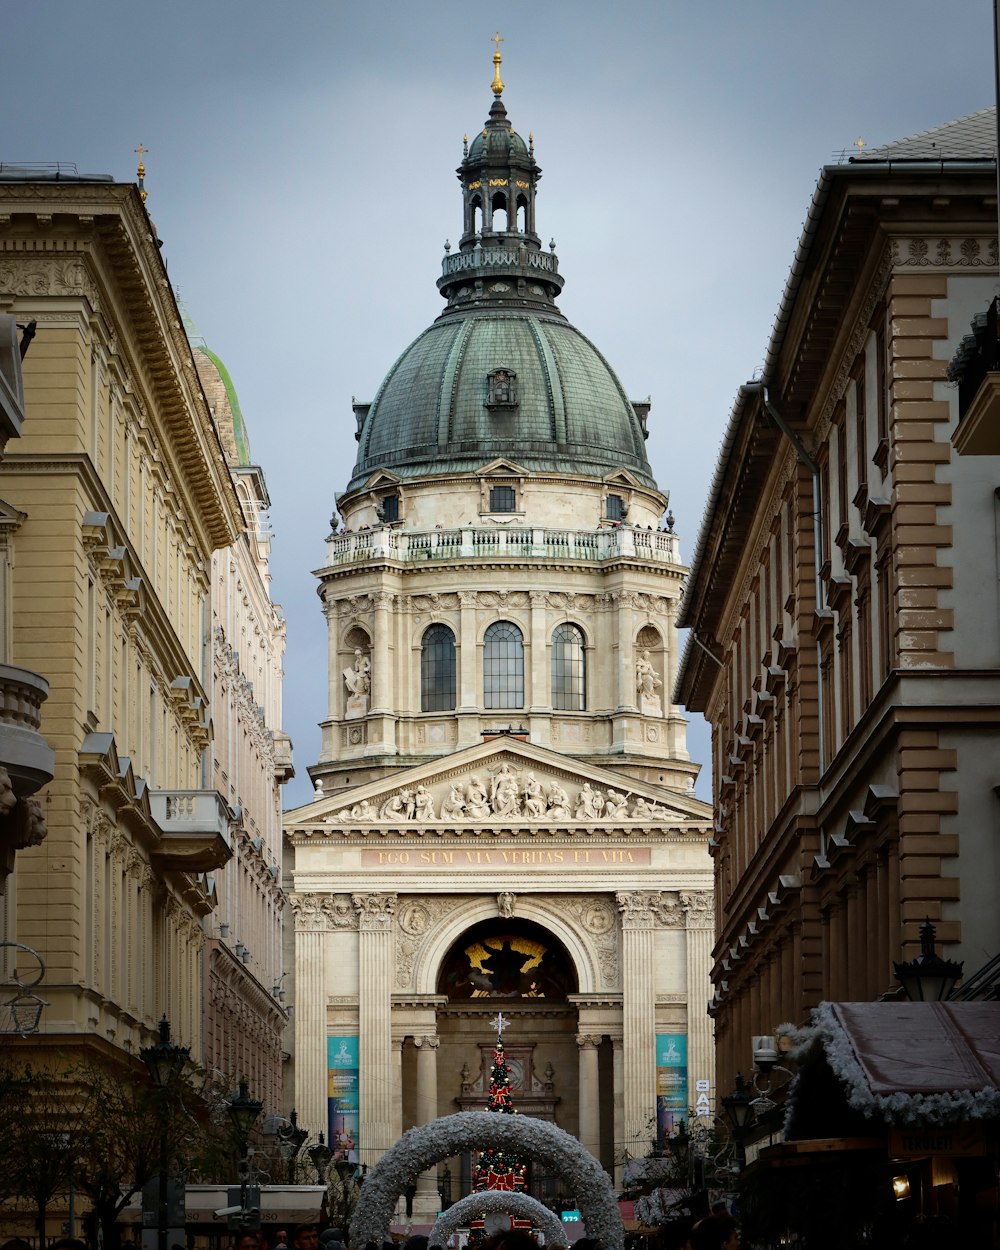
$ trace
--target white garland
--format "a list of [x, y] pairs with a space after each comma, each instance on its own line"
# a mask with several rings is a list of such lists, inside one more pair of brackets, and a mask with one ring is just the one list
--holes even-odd
[[830, 1004], [823, 1003], [812, 1011], [813, 1032], [822, 1043], [827, 1060], [834, 1073], [845, 1086], [849, 1105], [869, 1118], [881, 1117], [885, 1122], [907, 1125], [930, 1125], [939, 1127], [961, 1123], [969, 1119], [989, 1119], [1000, 1116], [1000, 1091], [992, 1087], [976, 1092], [961, 1089], [931, 1094], [911, 1094], [900, 1092], [887, 1095], [874, 1095], [848, 1036], [838, 1021]]
[[544, 1233], [547, 1244], [566, 1246], [567, 1240], [560, 1218], [531, 1195], [515, 1191], [487, 1190], [468, 1195], [454, 1204], [439, 1216], [428, 1238], [429, 1247], [444, 1246], [453, 1232], [486, 1213], [500, 1211], [517, 1218], [529, 1219]]
[[595, 1158], [573, 1136], [549, 1122], [517, 1114], [511, 1115], [480, 1111], [466, 1111], [439, 1118], [429, 1124], [410, 1129], [382, 1157], [365, 1179], [351, 1222], [350, 1245], [356, 1250], [363, 1250], [370, 1241], [379, 1245], [386, 1238], [399, 1197], [418, 1176], [441, 1160], [466, 1151], [500, 1148], [545, 1164], [561, 1178], [580, 1209], [588, 1236], [600, 1242], [604, 1250], [624, 1250], [624, 1229], [611, 1179]]

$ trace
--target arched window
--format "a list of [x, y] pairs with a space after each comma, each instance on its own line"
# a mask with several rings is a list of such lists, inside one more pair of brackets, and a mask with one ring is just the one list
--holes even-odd
[[484, 704], [487, 709], [520, 708], [524, 707], [524, 662], [523, 639], [521, 632], [514, 624], [501, 620], [489, 626], [485, 633], [484, 662]]
[[429, 627], [423, 635], [421, 651], [421, 711], [453, 710], [456, 705], [456, 671], [455, 636], [450, 628], [442, 624], [436, 624]]
[[586, 708], [586, 666], [583, 634], [579, 628], [571, 623], [565, 622], [556, 627], [552, 635], [551, 669], [552, 691], [552, 705], [554, 710], [581, 711]]

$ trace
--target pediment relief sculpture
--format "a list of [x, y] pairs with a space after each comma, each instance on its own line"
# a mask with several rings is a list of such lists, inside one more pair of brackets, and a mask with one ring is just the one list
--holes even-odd
[[604, 824], [625, 821], [664, 821], [674, 815], [665, 807], [626, 789], [601, 788], [584, 779], [579, 783], [542, 774], [536, 769], [517, 767], [505, 759], [496, 768], [482, 767], [477, 771], [436, 782], [430, 780], [380, 796], [365, 798], [327, 816], [326, 821], [355, 824], [412, 822], [417, 825], [440, 823], [476, 823], [512, 819], [553, 823], [572, 821]]

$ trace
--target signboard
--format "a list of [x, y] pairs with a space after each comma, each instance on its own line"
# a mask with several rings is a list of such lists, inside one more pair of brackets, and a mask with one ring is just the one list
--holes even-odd
[[564, 1210], [561, 1215], [561, 1220], [566, 1223], [575, 1222], [580, 1222], [582, 1218], [580, 1210]]
[[920, 1127], [910, 1128], [890, 1128], [888, 1138], [888, 1153], [895, 1157], [918, 1157], [930, 1155], [963, 1156], [980, 1156], [986, 1154], [986, 1142], [984, 1130], [981, 1126], [957, 1125], [943, 1128]]
[[328, 1142], [333, 1154], [333, 1162], [343, 1159], [358, 1164], [359, 1101], [358, 1036], [328, 1036]]
[[688, 1120], [687, 1057], [687, 1034], [656, 1034], [656, 1077], [657, 1139], [660, 1143], [677, 1129], [679, 1122]]

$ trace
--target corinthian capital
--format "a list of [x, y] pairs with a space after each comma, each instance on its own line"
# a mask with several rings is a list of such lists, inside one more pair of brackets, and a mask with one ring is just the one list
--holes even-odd
[[622, 924], [624, 929], [642, 929], [655, 928], [657, 923], [656, 910], [660, 902], [660, 895], [658, 891], [619, 892], [616, 896], [617, 904], [622, 914]]
[[397, 895], [388, 893], [374, 893], [370, 894], [351, 894], [352, 902], [358, 914], [360, 931], [383, 931], [391, 929], [393, 915], [397, 902]]
[[679, 896], [680, 903], [686, 912], [687, 928], [714, 928], [714, 895], [712, 891], [680, 891]]

